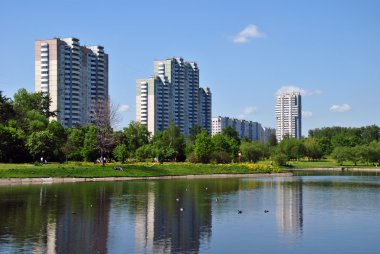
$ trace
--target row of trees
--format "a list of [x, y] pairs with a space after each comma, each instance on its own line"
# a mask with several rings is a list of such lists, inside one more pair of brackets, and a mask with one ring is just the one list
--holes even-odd
[[184, 137], [173, 123], [168, 128], [151, 136], [145, 126], [132, 121], [129, 126], [119, 131], [114, 131], [110, 125], [116, 117], [114, 112], [108, 112], [100, 111], [95, 113], [94, 124], [72, 128], [64, 128], [58, 121], [49, 121], [49, 117], [54, 117], [56, 113], [49, 111], [50, 100], [47, 95], [40, 93], [29, 93], [24, 89], [20, 89], [14, 96], [13, 100], [2, 95], [0, 90], [0, 162], [26, 162], [36, 160], [43, 157], [50, 161], [58, 161], [62, 162], [66, 160], [81, 161], [94, 161], [103, 156], [120, 162], [131, 161], [143, 161], [155, 159], [159, 161], [186, 161], [201, 163], [228, 163], [232, 161], [243, 161], [256, 162], [263, 159], [271, 160], [275, 163], [282, 165], [291, 160], [296, 160], [306, 157], [310, 160], [317, 160], [330, 155], [340, 163], [344, 161], [376, 163], [380, 160], [379, 127], [374, 125], [360, 128], [350, 128], [336, 127], [311, 130], [308, 138], [298, 139], [286, 137], [278, 144], [273, 134], [267, 142], [250, 141], [245, 139], [240, 140], [236, 131], [231, 127], [227, 127], [220, 133], [212, 136], [199, 126], [195, 126], [188, 137]]

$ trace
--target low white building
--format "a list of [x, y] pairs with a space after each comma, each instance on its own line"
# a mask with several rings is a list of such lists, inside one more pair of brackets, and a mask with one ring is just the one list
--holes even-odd
[[246, 137], [251, 140], [262, 141], [267, 141], [270, 135], [274, 129], [270, 128], [263, 128], [260, 123], [251, 121], [235, 119], [236, 118], [224, 117], [219, 116], [212, 118], [212, 134], [213, 136], [218, 133], [221, 133], [225, 127], [230, 126], [234, 128], [237, 132], [239, 137], [242, 138]]

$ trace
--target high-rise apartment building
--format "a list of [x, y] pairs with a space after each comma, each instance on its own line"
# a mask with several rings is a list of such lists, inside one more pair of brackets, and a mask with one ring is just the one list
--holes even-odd
[[211, 132], [211, 92], [209, 88], [204, 89], [199, 87], [199, 70], [196, 62], [186, 62], [181, 58], [168, 58], [170, 59], [154, 61], [154, 73], [153, 77], [146, 79], [140, 79], [136, 81], [136, 120], [147, 125], [149, 131], [154, 134], [155, 131], [161, 131], [167, 128], [168, 124], [172, 121], [186, 137], [192, 128], [197, 124]]
[[297, 138], [301, 138], [301, 119], [302, 119], [301, 115], [302, 111], [301, 102], [301, 96], [299, 92], [294, 92], [290, 93], [284, 93], [277, 96], [276, 101], [276, 107], [275, 111], [276, 119], [276, 137], [279, 142], [286, 136]]
[[57, 111], [57, 119], [64, 127], [72, 127], [76, 125], [82, 125], [93, 122], [97, 116], [95, 112], [105, 112], [109, 106], [108, 85], [108, 56], [104, 51], [103, 46], [80, 46], [78, 38], [55, 38], [47, 40], [39, 40], [35, 41], [35, 91], [48, 93], [52, 102], [50, 107], [50, 111]]
[[212, 132], [212, 121], [211, 123], [212, 115], [212, 96], [210, 88], [206, 87], [207, 88], [199, 88], [199, 112], [198, 117], [199, 125], [203, 127], [205, 129], [210, 133]]
[[260, 123], [251, 121], [235, 119], [236, 118], [223, 117], [220, 116], [212, 118], [212, 136], [213, 136], [218, 133], [221, 133], [224, 128], [228, 126], [230, 126], [235, 129], [237, 133], [240, 138], [247, 138], [251, 140], [254, 140], [259, 141], [263, 140], [262, 133], [263, 133], [263, 129]]

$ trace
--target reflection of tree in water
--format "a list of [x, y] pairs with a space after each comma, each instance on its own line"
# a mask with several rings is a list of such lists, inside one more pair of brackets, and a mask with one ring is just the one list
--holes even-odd
[[303, 220], [303, 196], [302, 181], [290, 181], [287, 179], [283, 179], [283, 181], [278, 180], [277, 190], [277, 208], [276, 215], [278, 228], [280, 232], [288, 235], [297, 237], [302, 234]]
[[[0, 217], [2, 224], [0, 228], [0, 253], [8, 246], [15, 250], [39, 253], [106, 253], [108, 248], [111, 201], [114, 212], [127, 214], [135, 219], [135, 247], [137, 252], [171, 252], [185, 251], [198, 252], [202, 243], [207, 243], [211, 237], [212, 221], [212, 204], [217, 197], [244, 189], [256, 188], [251, 183], [234, 179], [208, 179], [206, 180], [171, 180], [94, 183], [78, 183], [1, 187], [0, 196]], [[117, 244], [125, 245], [124, 241]]]
[[0, 238], [10, 240], [2, 243], [11, 246], [13, 250], [22, 250], [26, 252], [45, 253], [74, 253], [78, 252], [91, 253], [106, 253], [106, 244], [108, 223], [109, 199], [110, 192], [108, 188], [97, 185], [95, 186], [79, 184], [56, 184], [40, 186], [35, 185], [25, 186], [2, 187], [0, 194], [0, 218], [2, 222], [0, 229]]

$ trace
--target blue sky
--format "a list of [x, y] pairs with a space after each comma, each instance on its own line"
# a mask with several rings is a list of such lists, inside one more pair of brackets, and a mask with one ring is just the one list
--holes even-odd
[[78, 37], [82, 45], [102, 44], [109, 55], [109, 78], [110, 94], [113, 104], [120, 105], [124, 110], [121, 114], [123, 119], [118, 128], [126, 126], [130, 121], [135, 119], [135, 79], [151, 77], [153, 70], [153, 60], [176, 56], [182, 57], [188, 61], [196, 61], [200, 69], [200, 84], [211, 88], [213, 95], [213, 115], [236, 117], [260, 122], [264, 126], [275, 127], [274, 109], [276, 92], [280, 89], [298, 89], [303, 93], [303, 134], [307, 135], [307, 130], [327, 126], [350, 126], [355, 127], [375, 124], [380, 125], [378, 100], [380, 93], [380, 1], [371, 0], [265, 1], [243, 0], [225, 1], [212, 0], [174, 1], [165, 0], [147, 1], [71, 1], [14, 1], [2, 0], [0, 16], [2, 60], [0, 64], [0, 89], [10, 98], [21, 87], [34, 91], [34, 40], [56, 37]]

